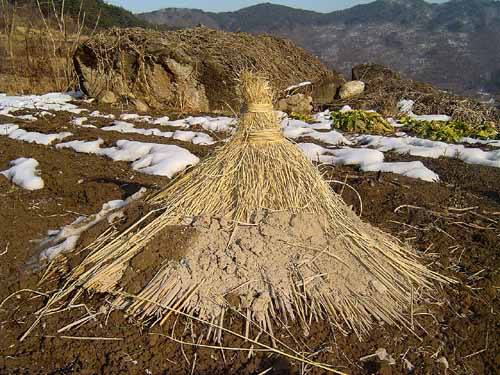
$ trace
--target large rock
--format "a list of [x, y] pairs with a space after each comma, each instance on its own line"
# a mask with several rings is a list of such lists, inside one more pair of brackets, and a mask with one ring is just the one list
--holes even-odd
[[99, 94], [97, 98], [99, 103], [104, 104], [115, 104], [118, 100], [118, 99], [114, 92], [108, 90], [104, 90]]
[[238, 110], [242, 102], [241, 94], [237, 91], [238, 83], [237, 75], [243, 68], [253, 68], [268, 78], [278, 93], [290, 86], [305, 81], [312, 82], [312, 96], [327, 103], [344, 80], [341, 76], [325, 67], [319, 60], [289, 41], [265, 35], [258, 36], [244, 33], [230, 33], [199, 27], [197, 28], [163, 32], [140, 29], [110, 29], [96, 34], [77, 49], [74, 60], [82, 88], [90, 96], [98, 97], [103, 91], [111, 91], [121, 98], [135, 98], [154, 108], [168, 108], [196, 112]]
[[351, 98], [351, 97], [359, 95], [363, 93], [365, 89], [365, 83], [361, 81], [357, 80], [355, 81], [351, 81], [347, 82], [343, 85], [342, 86], [339, 91], [339, 97], [342, 99]]
[[277, 107], [278, 110], [285, 112], [289, 114], [293, 113], [304, 114], [310, 114], [313, 108], [312, 103], [312, 97], [300, 93], [291, 96], [287, 98], [279, 100]]

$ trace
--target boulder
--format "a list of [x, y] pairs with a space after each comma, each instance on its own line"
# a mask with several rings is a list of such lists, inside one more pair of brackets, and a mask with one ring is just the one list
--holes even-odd
[[108, 90], [104, 90], [98, 95], [97, 99], [99, 103], [104, 104], [115, 104], [118, 100], [118, 99], [114, 92]]
[[365, 89], [365, 83], [361, 81], [357, 80], [359, 81], [351, 81], [347, 82], [343, 85], [341, 87], [339, 91], [339, 96], [341, 99], [350, 98], [354, 96], [359, 95], [363, 93]]
[[316, 97], [322, 102], [328, 102], [343, 80], [339, 74], [326, 68], [318, 59], [289, 41], [266, 35], [224, 32], [202, 27], [169, 31], [159, 31], [140, 29], [110, 29], [99, 32], [79, 46], [74, 55], [75, 68], [83, 91], [89, 96], [97, 97], [106, 91], [111, 91], [119, 98], [136, 98], [151, 107], [194, 112], [236, 112], [242, 104], [242, 97], [238, 89], [238, 73], [245, 68], [255, 69], [271, 81], [274, 90], [281, 92], [290, 86], [301, 82], [310, 81], [314, 90], [306, 95]]
[[277, 105], [277, 109], [281, 111], [289, 114], [293, 113], [304, 114], [309, 114], [313, 111], [312, 101], [313, 101], [312, 97], [300, 93], [291, 96], [287, 98], [279, 100]]
[[138, 112], [144, 113], [149, 111], [150, 109], [150, 107], [140, 99], [132, 99], [131, 101], [132, 103], [135, 107]]

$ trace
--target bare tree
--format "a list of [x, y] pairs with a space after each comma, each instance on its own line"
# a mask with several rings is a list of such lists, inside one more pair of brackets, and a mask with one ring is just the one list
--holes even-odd
[[14, 57], [13, 46], [13, 41], [14, 33], [16, 25], [16, 18], [17, 8], [15, 0], [0, 0], [0, 7], [2, 19], [3, 27], [3, 32], [7, 38], [7, 48], [10, 58]]

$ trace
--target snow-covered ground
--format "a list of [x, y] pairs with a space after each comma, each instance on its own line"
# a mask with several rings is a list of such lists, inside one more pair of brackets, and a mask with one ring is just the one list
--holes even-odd
[[[308, 156], [311, 160], [332, 165], [354, 165], [363, 171], [390, 172], [427, 181], [438, 181], [440, 177], [419, 161], [399, 162], [384, 162], [384, 153], [388, 152], [430, 158], [446, 157], [458, 159], [470, 164], [477, 164], [500, 168], [500, 150], [483, 150], [478, 147], [465, 147], [464, 144], [481, 146], [500, 147], [500, 140], [485, 141], [468, 138], [461, 139], [461, 144], [452, 144], [411, 137], [400, 131], [393, 136], [345, 134], [332, 128], [329, 111], [315, 114], [316, 123], [312, 124], [288, 118], [281, 112], [284, 135], [292, 140], [306, 137], [322, 144], [302, 143], [298, 145]], [[146, 136], [162, 137], [203, 146], [213, 145], [219, 141], [227, 139], [234, 131], [237, 120], [231, 117], [190, 116], [180, 120], [171, 120], [166, 116], [156, 118], [151, 116], [128, 113], [121, 114], [118, 121], [115, 115], [94, 111], [82, 117], [81, 112], [90, 112], [72, 103], [72, 95], [53, 93], [44, 95], [16, 96], [0, 95], [0, 114], [23, 121], [33, 121], [38, 116], [54, 116], [53, 112], [66, 111], [75, 115], [71, 121], [71, 126], [88, 128], [100, 132], [119, 132], [123, 134], [140, 134]], [[92, 140], [84, 139], [61, 143], [64, 139], [74, 134], [69, 132], [49, 133], [27, 131], [17, 124], [6, 123], [0, 125], [0, 136], [5, 136], [20, 141], [45, 145], [55, 144], [55, 149], [67, 148], [76, 152], [89, 153], [107, 157], [115, 161], [129, 161], [133, 169], [145, 173], [171, 177], [188, 167], [199, 162], [199, 158], [183, 147], [175, 145], [141, 142], [124, 139], [117, 141], [113, 147], [103, 147], [103, 139]], [[414, 115], [412, 111], [413, 103], [409, 101], [401, 101], [399, 105], [401, 111], [412, 117], [423, 120], [446, 120], [449, 116], [433, 115], [425, 117]], [[220, 140], [215, 140], [211, 135], [199, 130], [200, 128], [208, 132], [220, 133]], [[99, 123], [103, 119], [115, 120], [111, 125], [103, 126]], [[15, 115], [20, 110], [31, 110], [33, 115]], [[134, 123], [143, 123], [153, 127], [143, 127]], [[399, 127], [397, 121], [391, 120], [392, 126]], [[350, 111], [346, 106], [342, 111]], [[198, 130], [191, 130], [194, 126]]]
[[88, 216], [80, 216], [70, 224], [56, 230], [49, 231], [48, 237], [40, 242], [40, 247], [43, 249], [37, 257], [30, 262], [32, 264], [38, 263], [38, 261], [50, 261], [59, 255], [70, 252], [75, 248], [82, 233], [104, 220], [107, 219], [110, 224], [115, 218], [122, 216], [120, 210], [132, 202], [143, 196], [146, 190], [144, 188], [132, 195], [125, 200], [115, 200], [104, 203], [101, 210], [96, 214]]

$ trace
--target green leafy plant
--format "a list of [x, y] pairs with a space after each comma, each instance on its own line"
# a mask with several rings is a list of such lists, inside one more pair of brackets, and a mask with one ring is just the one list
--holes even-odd
[[315, 118], [312, 115], [308, 114], [304, 114], [293, 112], [289, 115], [289, 118], [296, 120], [298, 120], [311, 124], [316, 122]]
[[378, 113], [374, 112], [369, 112], [361, 110], [351, 110], [353, 111], [342, 112], [338, 111], [331, 114], [334, 128], [349, 132], [377, 134], [390, 134], [394, 133], [394, 129], [384, 117]]
[[457, 142], [464, 137], [469, 137], [486, 140], [487, 139], [495, 139], [499, 134], [493, 123], [487, 122], [477, 125], [458, 120], [444, 121], [421, 121], [406, 117], [402, 117], [399, 121], [406, 125], [406, 130], [410, 131], [419, 137], [434, 140], [449, 142]]

